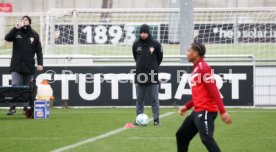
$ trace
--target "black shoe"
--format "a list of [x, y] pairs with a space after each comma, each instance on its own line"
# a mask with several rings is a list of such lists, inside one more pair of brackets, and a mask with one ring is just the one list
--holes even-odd
[[11, 108], [10, 106], [9, 113], [8, 111], [7, 115], [12, 115], [16, 114], [16, 108], [17, 107], [13, 106]]
[[140, 125], [135, 121], [133, 124], [133, 125], [138, 126]]
[[161, 124], [161, 123], [156, 121], [155, 123], [154, 121], [154, 126], [160, 126]]
[[159, 121], [159, 119], [154, 119], [154, 121], [153, 125], [156, 126], [160, 126], [161, 124]]
[[28, 111], [28, 107], [26, 106], [24, 106], [23, 109], [23, 114], [24, 114]]

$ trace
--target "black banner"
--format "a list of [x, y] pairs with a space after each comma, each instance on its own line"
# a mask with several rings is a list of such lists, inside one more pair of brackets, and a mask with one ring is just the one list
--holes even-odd
[[264, 24], [238, 24], [236, 28], [238, 30], [234, 31], [234, 24], [195, 24], [194, 33], [195, 38], [194, 40], [195, 42], [206, 43], [224, 44], [227, 43], [234, 43], [234, 39], [236, 36], [238, 43], [271, 43], [276, 42], [276, 24], [266, 23]]
[[239, 24], [238, 29], [237, 35], [239, 43], [275, 43], [276, 41], [276, 24], [271, 24], [267, 23], [265, 24]]
[[[220, 44], [227, 43], [233, 43], [234, 37], [233, 24], [195, 24], [194, 31], [194, 40], [195, 42], [204, 43], [222, 43]], [[225, 32], [226, 31], [228, 32]]]
[[[140, 25], [130, 25], [122, 24], [118, 25], [114, 24], [96, 24], [98, 25], [92, 24], [79, 24], [78, 27], [78, 44], [133, 44], [137, 38], [138, 38], [140, 33], [139, 34]], [[73, 25], [66, 25], [61, 24], [59, 25], [55, 25], [55, 31], [56, 35], [55, 40], [55, 44], [73, 44], [74, 38], [74, 30]], [[158, 38], [159, 25], [149, 25], [152, 36], [156, 39]]]
[[[58, 67], [44, 67], [47, 72], [37, 75], [37, 82], [39, 82], [43, 79], [47, 79], [49, 80], [54, 91], [55, 101], [54, 105], [60, 106], [64, 101], [68, 101], [69, 106], [134, 106], [136, 97], [135, 86], [133, 83], [133, 66], [67, 66], [69, 67], [60, 66]], [[218, 88], [219, 88], [225, 104], [229, 106], [252, 106], [254, 102], [253, 101], [253, 66], [238, 66], [234, 65], [232, 66], [213, 66]], [[160, 69], [159, 79], [163, 82], [159, 85], [160, 89], [159, 97], [161, 106], [181, 105], [191, 98], [191, 94], [189, 82], [190, 73], [193, 67], [187, 66], [162, 66]], [[0, 78], [2, 86], [10, 84], [10, 75], [8, 72], [8, 67], [0, 67]], [[0, 106], [9, 106], [3, 103], [2, 102]], [[151, 105], [146, 100], [145, 105]]]
[[[229, 44], [234, 43], [234, 39], [236, 38], [238, 43], [271, 43], [276, 42], [276, 24], [269, 23], [259, 24], [239, 24], [235, 27], [233, 23], [227, 24], [195, 24], [194, 31], [194, 41], [196, 42], [214, 44]], [[139, 29], [140, 25], [132, 25], [122, 24], [118, 25], [114, 24], [78, 24], [78, 44], [87, 44], [85, 45], [94, 44], [132, 44], [139, 36]], [[73, 25], [65, 25], [61, 24], [59, 25], [55, 25], [55, 44], [73, 44], [74, 40], [74, 30]], [[153, 37], [158, 40], [163, 44], [169, 44], [169, 28], [170, 28], [168, 24], [155, 25], [150, 25], [150, 29]], [[236, 31], [234, 30], [236, 27]]]

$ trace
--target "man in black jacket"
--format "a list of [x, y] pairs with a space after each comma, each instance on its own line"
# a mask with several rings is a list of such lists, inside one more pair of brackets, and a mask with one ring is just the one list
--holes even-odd
[[159, 91], [158, 70], [160, 64], [161, 64], [163, 57], [163, 53], [162, 48], [160, 43], [151, 36], [149, 25], [143, 24], [140, 28], [140, 36], [138, 40], [134, 42], [132, 49], [134, 58], [136, 62], [135, 80], [136, 86], [137, 101], [136, 104], [136, 114], [138, 115], [144, 112], [144, 101], [149, 101], [152, 105], [152, 110], [154, 121], [154, 125], [160, 125], [159, 118], [159, 102], [158, 95]]
[[[10, 70], [12, 77], [12, 85], [28, 85], [34, 79], [35, 67], [35, 62], [34, 57], [36, 53], [37, 57], [37, 70], [42, 72], [43, 68], [43, 58], [42, 49], [38, 33], [31, 28], [31, 18], [28, 16], [23, 16], [21, 22], [16, 24], [11, 30], [5, 37], [5, 40], [9, 42], [13, 42], [13, 46], [12, 57], [10, 66]], [[10, 111], [6, 114], [11, 115], [16, 114], [15, 104], [10, 107]], [[23, 110], [27, 110], [25, 106]]]

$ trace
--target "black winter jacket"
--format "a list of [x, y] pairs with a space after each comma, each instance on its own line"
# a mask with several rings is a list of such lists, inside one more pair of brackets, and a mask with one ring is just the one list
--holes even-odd
[[20, 29], [12, 28], [10, 32], [5, 36], [5, 40], [9, 42], [13, 42], [13, 46], [12, 57], [10, 65], [10, 72], [18, 72], [28, 74], [34, 74], [35, 72], [35, 62], [34, 57], [36, 53], [37, 57], [37, 64], [43, 66], [43, 58], [42, 49], [38, 33], [33, 30], [30, 26], [25, 26]]
[[144, 40], [141, 38], [135, 41], [132, 48], [133, 56], [136, 62], [135, 81], [135, 83], [142, 84], [155, 84], [159, 83], [158, 78], [158, 70], [163, 58], [163, 51], [160, 43], [149, 35], [148, 39]]

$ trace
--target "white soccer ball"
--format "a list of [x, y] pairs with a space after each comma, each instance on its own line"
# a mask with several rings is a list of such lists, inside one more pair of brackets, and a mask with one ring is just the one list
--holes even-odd
[[149, 121], [149, 117], [145, 114], [139, 114], [136, 118], [136, 123], [139, 125], [143, 126], [148, 125]]

